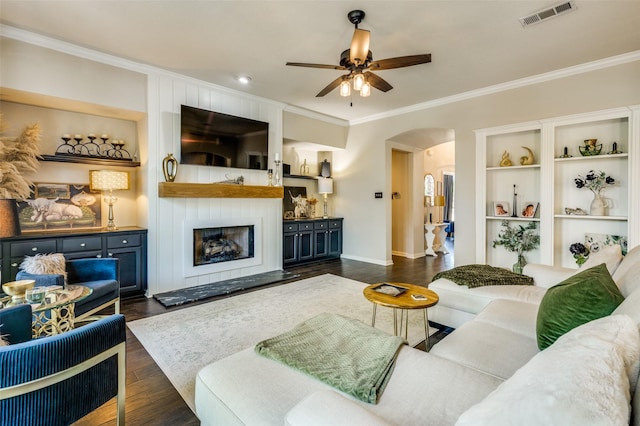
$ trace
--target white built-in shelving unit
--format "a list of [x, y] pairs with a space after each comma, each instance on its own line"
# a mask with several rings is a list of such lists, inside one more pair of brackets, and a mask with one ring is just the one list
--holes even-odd
[[[501, 247], [493, 248], [492, 243], [502, 228], [502, 220], [509, 220], [514, 225], [535, 221], [538, 225], [541, 241], [539, 249], [526, 253], [527, 262], [567, 267], [577, 267], [568, 248], [573, 242], [584, 242], [586, 233], [627, 236], [629, 248], [640, 244], [640, 105], [485, 129], [476, 130], [477, 154], [477, 217], [476, 262], [511, 268], [517, 257]], [[616, 180], [616, 184], [606, 189], [603, 194], [611, 202], [606, 216], [583, 216], [566, 214], [565, 208], [580, 208], [588, 213], [593, 195], [588, 189], [578, 189], [573, 181], [576, 177], [585, 175], [591, 171], [603, 171]], [[534, 218], [512, 217], [514, 185], [517, 193], [517, 210], [521, 210], [527, 202], [540, 203]], [[597, 138], [602, 147], [601, 155], [582, 156], [578, 149], [585, 139]], [[509, 202], [509, 217], [496, 216], [494, 208], [496, 202]], [[528, 154], [524, 147], [530, 148], [535, 154], [534, 165], [520, 166], [520, 157]], [[500, 168], [500, 161], [505, 151], [509, 153], [513, 166]], [[618, 154], [611, 154], [613, 142], [617, 143]], [[566, 148], [569, 157], [563, 157]]]

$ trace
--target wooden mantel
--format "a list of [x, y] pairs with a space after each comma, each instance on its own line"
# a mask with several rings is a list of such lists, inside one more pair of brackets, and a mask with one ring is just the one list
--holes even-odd
[[283, 198], [284, 191], [282, 186], [262, 186], [212, 183], [208, 184], [204, 183], [188, 183], [160, 182], [158, 185], [158, 193], [159, 197], [189, 198]]

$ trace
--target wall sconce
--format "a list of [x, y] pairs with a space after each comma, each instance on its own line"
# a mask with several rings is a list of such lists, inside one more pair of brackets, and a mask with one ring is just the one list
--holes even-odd
[[16, 201], [15, 199], [0, 199], [0, 238], [5, 238], [19, 236], [21, 232]]
[[326, 219], [328, 218], [328, 202], [327, 195], [333, 193], [333, 178], [321, 177], [318, 180], [318, 193], [323, 195], [324, 207], [324, 211], [323, 218]]
[[129, 190], [129, 173], [122, 171], [100, 170], [90, 170], [90, 191], [108, 191], [108, 195], [104, 195], [104, 201], [109, 205], [107, 230], [112, 231], [117, 229], [114, 221], [113, 206], [117, 201], [119, 199], [112, 194], [114, 190]]

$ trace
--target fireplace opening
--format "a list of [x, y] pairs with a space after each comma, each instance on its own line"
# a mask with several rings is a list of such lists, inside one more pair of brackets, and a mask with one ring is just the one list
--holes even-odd
[[193, 262], [193, 266], [197, 266], [232, 261], [242, 259], [254, 258], [254, 225], [246, 225], [244, 226], [214, 227], [193, 229], [194, 257]]

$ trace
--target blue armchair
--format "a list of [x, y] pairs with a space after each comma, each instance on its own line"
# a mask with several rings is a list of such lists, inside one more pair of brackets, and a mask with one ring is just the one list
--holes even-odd
[[[68, 425], [78, 420], [113, 398], [117, 396], [117, 425], [124, 425], [125, 415], [125, 369], [126, 329], [124, 315], [112, 315], [59, 335], [29, 340], [0, 348], [0, 424], [4, 426], [43, 426]], [[30, 305], [20, 305], [0, 310], [0, 321], [6, 324], [21, 324], [17, 328], [27, 328], [30, 336], [31, 312]], [[24, 330], [13, 330], [8, 327], [1, 332], [9, 335], [9, 340], [20, 335]], [[29, 317], [25, 323], [23, 318], [25, 314]]]
[[[120, 280], [118, 258], [87, 258], [66, 260], [67, 284], [76, 284], [90, 287], [93, 291], [89, 297], [75, 304], [75, 321], [80, 322], [100, 318], [93, 315], [101, 310], [114, 304], [115, 314], [120, 314]], [[31, 274], [21, 270], [16, 275], [16, 280], [31, 279], [35, 280], [37, 286], [64, 285], [64, 275], [52, 274]]]

